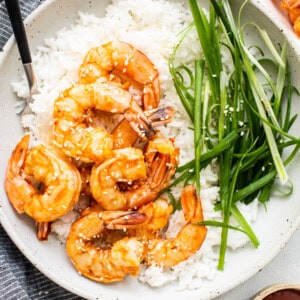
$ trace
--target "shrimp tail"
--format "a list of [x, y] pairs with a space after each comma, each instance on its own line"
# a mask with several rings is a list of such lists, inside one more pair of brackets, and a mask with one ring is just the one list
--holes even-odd
[[150, 169], [149, 176], [150, 180], [149, 181], [152, 187], [160, 187], [164, 185], [166, 183], [167, 185], [170, 174], [170, 155], [168, 154], [164, 154], [158, 153], [155, 159], [152, 163]]
[[38, 240], [42, 241], [46, 241], [48, 238], [48, 236], [51, 231], [51, 222], [37, 222], [36, 224], [36, 228], [37, 236]]
[[137, 208], [150, 202], [154, 200], [158, 196], [160, 191], [165, 187], [167, 187], [169, 177], [172, 176], [171, 173], [170, 167], [167, 162], [168, 162], [167, 155], [158, 154], [159, 157], [154, 160], [150, 166], [147, 181], [147, 183], [144, 188], [137, 190], [132, 196], [129, 201], [129, 207]]
[[174, 114], [174, 108], [170, 106], [165, 106], [167, 107], [163, 107], [149, 110], [144, 111], [144, 112], [146, 116], [150, 121], [153, 127], [156, 127], [164, 125], [171, 122]]
[[[136, 124], [138, 123], [133, 121], [131, 125], [125, 117], [119, 122], [117, 126], [113, 129], [112, 134], [114, 142], [114, 149], [118, 149], [128, 147], [134, 145], [137, 141], [139, 137], [139, 133], [136, 133], [136, 129], [134, 129], [132, 124]], [[156, 127], [164, 125], [172, 121], [173, 116], [174, 112], [174, 108], [169, 106], [158, 108], [144, 111], [144, 114], [147, 118], [146, 125], [150, 121], [152, 127]], [[149, 131], [146, 128], [145, 132], [140, 134], [147, 136]], [[135, 127], [138, 128], [138, 126]]]
[[[147, 148], [151, 150], [146, 150], [146, 159], [149, 166], [148, 181], [152, 188], [156, 188], [160, 190], [168, 186], [170, 180], [174, 174], [177, 166], [178, 162], [179, 149], [174, 147], [174, 139], [169, 139], [163, 143], [156, 145], [157, 141], [155, 140], [151, 140]], [[151, 148], [155, 149], [153, 152]], [[159, 137], [157, 140], [160, 141]]]
[[148, 167], [148, 171], [147, 178], [145, 186], [138, 190], [134, 193], [129, 201], [130, 203], [130, 207], [139, 207], [148, 203], [156, 198], [163, 189], [169, 186], [170, 180], [175, 173], [178, 162], [179, 149], [174, 147], [174, 139], [165, 139], [157, 135], [152, 139], [150, 140], [145, 150], [145, 159], [147, 163]]
[[[134, 108], [130, 108], [126, 111], [124, 115], [127, 120], [138, 135], [142, 138], [150, 139], [150, 138], [154, 136], [156, 132], [155, 131], [149, 120], [141, 110], [142, 109], [136, 107]], [[139, 111], [137, 114], [137, 110]]]
[[108, 229], [121, 229], [125, 227], [127, 228], [136, 226], [143, 223], [147, 220], [147, 216], [143, 213], [138, 212], [134, 211], [104, 211], [100, 213]]
[[[183, 190], [182, 192], [181, 199], [182, 208], [184, 213], [185, 220], [188, 222], [193, 223], [202, 222], [203, 220], [203, 211], [200, 199], [198, 195], [197, 194], [195, 187], [192, 185], [187, 185]], [[192, 202], [191, 199], [195, 199]]]

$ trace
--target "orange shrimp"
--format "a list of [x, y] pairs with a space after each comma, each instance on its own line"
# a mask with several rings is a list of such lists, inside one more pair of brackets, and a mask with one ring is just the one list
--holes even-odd
[[137, 133], [142, 137], [149, 137], [154, 136], [155, 132], [146, 116], [129, 93], [117, 85], [107, 82], [97, 82], [93, 84], [78, 84], [64, 91], [56, 100], [54, 106], [54, 134], [55, 144], [67, 155], [85, 162], [101, 162], [110, 157], [111, 157], [113, 148], [113, 136], [103, 128], [90, 125], [87, 116], [89, 110], [101, 110], [110, 113], [117, 114], [115, 113], [123, 114]]
[[[114, 149], [118, 149], [133, 146], [137, 142], [139, 137], [135, 130], [132, 127], [126, 118], [125, 118], [113, 129], [112, 133], [114, 144]], [[174, 112], [174, 108], [169, 106], [165, 106], [167, 107], [163, 107], [149, 110], [145, 110], [144, 113], [150, 122], [153, 128], [161, 126], [171, 122]]]
[[169, 204], [167, 200], [163, 198], [158, 198], [158, 199], [142, 206], [138, 210], [138, 212], [145, 214], [147, 218], [145, 222], [135, 228], [128, 231], [128, 235], [137, 237], [142, 240], [146, 241], [150, 239], [157, 238], [160, 233], [160, 231], [164, 229], [168, 224], [169, 218], [173, 210], [172, 204]]
[[117, 81], [125, 84], [124, 88], [127, 84], [127, 90], [139, 91], [142, 95], [143, 109], [157, 108], [160, 97], [160, 90], [159, 75], [157, 70], [151, 61], [145, 55], [130, 44], [120, 41], [113, 41], [89, 50], [79, 70], [80, 83], [91, 83], [102, 77], [109, 81]]
[[5, 189], [10, 201], [18, 213], [26, 213], [38, 222], [50, 222], [57, 219], [71, 210], [79, 198], [81, 187], [81, 178], [78, 170], [67, 157], [55, 149], [44, 145], [39, 145], [29, 150], [30, 135], [25, 135], [16, 146], [9, 161], [5, 179]]
[[145, 221], [145, 215], [137, 212], [113, 211], [97, 211], [93, 209], [89, 213], [85, 214], [72, 224], [66, 244], [66, 250], [69, 257], [77, 270], [83, 275], [93, 280], [100, 282], [113, 282], [122, 280], [126, 275], [137, 276], [139, 272], [140, 264], [143, 258], [144, 248], [143, 243], [134, 237], [125, 237], [114, 242], [111, 246], [107, 248], [98, 247], [95, 243], [105, 229], [127, 229], [139, 225]]
[[177, 235], [177, 236], [171, 239], [158, 238], [150, 239], [146, 245], [145, 261], [149, 265], [155, 265], [165, 267], [171, 267], [187, 259], [199, 250], [206, 236], [207, 231], [206, 227], [198, 225], [195, 223], [203, 221], [203, 215], [201, 202], [196, 193], [195, 187], [192, 185], [188, 185], [182, 190], [181, 202], [185, 219], [187, 223], [182, 228]]
[[[173, 140], [166, 139], [157, 135], [149, 141], [146, 151], [145, 159], [142, 151], [135, 148], [126, 148], [114, 150], [114, 154], [112, 158], [107, 160], [101, 164], [93, 166], [92, 173], [90, 181], [92, 194], [95, 200], [106, 210], [121, 210], [136, 209], [145, 204], [153, 200], [158, 196], [159, 192], [169, 184], [169, 181], [174, 174], [178, 161], [178, 149], [174, 147]], [[121, 184], [127, 184], [126, 188], [121, 188]]]

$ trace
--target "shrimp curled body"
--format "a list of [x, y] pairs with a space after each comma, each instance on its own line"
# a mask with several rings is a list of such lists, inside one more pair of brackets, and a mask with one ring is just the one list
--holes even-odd
[[140, 264], [143, 258], [144, 248], [143, 243], [136, 238], [125, 237], [113, 243], [111, 247], [107, 249], [103, 249], [94, 245], [94, 240], [101, 235], [104, 229], [118, 229], [129, 228], [140, 224], [145, 221], [145, 215], [135, 212], [113, 211], [92, 211], [74, 222], [71, 227], [66, 246], [67, 253], [77, 270], [83, 275], [93, 280], [100, 282], [112, 282], [122, 280], [126, 275], [137, 276], [139, 272]]
[[144, 109], [156, 108], [158, 105], [160, 97], [159, 92], [159, 77], [158, 72], [153, 64], [145, 55], [130, 44], [120, 41], [113, 41], [91, 49], [87, 54], [80, 68], [79, 75], [81, 83], [91, 83], [102, 77], [109, 81], [113, 80], [117, 80], [128, 85], [128, 90], [140, 90], [142, 94], [142, 100]]
[[105, 210], [126, 210], [135, 205], [134, 203], [131, 203], [132, 193], [131, 191], [123, 191], [118, 187], [118, 182], [132, 182], [140, 180], [145, 180], [147, 175], [146, 170], [146, 165], [144, 161], [144, 156], [142, 150], [135, 148], [129, 147], [115, 150], [112, 158], [97, 166], [95, 165], [92, 170], [90, 181], [90, 185], [93, 197]]
[[135, 101], [129, 93], [115, 84], [107, 82], [97, 82], [93, 84], [78, 84], [64, 91], [56, 100], [54, 106], [54, 136], [56, 145], [67, 155], [86, 162], [99, 162], [103, 161], [111, 156], [113, 147], [113, 136], [103, 128], [90, 125], [87, 115], [89, 111], [98, 110], [110, 113], [116, 113], [123, 114], [132, 126], [140, 135], [148, 137], [153, 135], [154, 131], [149, 121]]
[[72, 209], [75, 204], [78, 200], [81, 187], [81, 178], [78, 171], [68, 158], [58, 151], [44, 145], [39, 145], [31, 149], [29, 147], [30, 135], [25, 135], [16, 146], [9, 161], [5, 181], [5, 186], [6, 192], [10, 201], [19, 214], [24, 212], [30, 216], [38, 222], [50, 222], [60, 217]]
[[181, 198], [181, 202], [186, 223], [179, 232], [176, 237], [170, 239], [158, 238], [150, 239], [147, 244], [146, 249], [145, 260], [148, 265], [156, 265], [164, 267], [171, 267], [187, 259], [197, 251], [201, 246], [206, 236], [207, 230], [205, 226], [200, 226], [194, 223], [203, 221], [203, 216], [201, 203], [199, 198], [196, 193], [194, 185], [188, 185], [183, 190]]
[[[99, 165], [93, 165], [90, 183], [91, 190], [94, 198], [105, 210], [121, 210], [136, 209], [147, 203], [154, 200], [158, 195], [161, 190], [167, 186], [170, 179], [174, 174], [178, 161], [178, 149], [174, 147], [172, 140], [165, 139], [161, 137], [155, 136], [154, 139], [149, 141], [145, 157], [140, 149], [134, 148], [128, 148], [118, 149], [114, 151], [114, 156], [103, 163]], [[128, 189], [122, 190], [119, 185], [121, 183], [128, 183]]]

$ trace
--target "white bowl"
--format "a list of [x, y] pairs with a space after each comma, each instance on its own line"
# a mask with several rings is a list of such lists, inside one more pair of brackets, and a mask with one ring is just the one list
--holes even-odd
[[[36, 240], [34, 222], [24, 215], [18, 215], [12, 208], [8, 201], [2, 184], [0, 189], [0, 221], [12, 240], [28, 259], [43, 273], [55, 282], [73, 293], [89, 299], [122, 300], [128, 299], [132, 300], [139, 299], [149, 300], [170, 298], [176, 300], [184, 298], [185, 300], [204, 299], [210, 299], [224, 293], [237, 286], [255, 274], [273, 258], [282, 248], [300, 223], [300, 184], [300, 173], [298, 165], [299, 155], [288, 169], [292, 181], [295, 185], [293, 195], [285, 200], [274, 196], [272, 200], [268, 205], [268, 210], [260, 209], [257, 220], [253, 228], [262, 244], [256, 251], [251, 247], [245, 247], [233, 252], [228, 252], [225, 271], [219, 272], [214, 280], [205, 282], [198, 290], [177, 291], [174, 285], [158, 288], [151, 288], [138, 282], [136, 279], [126, 278], [123, 282], [111, 284], [98, 284], [79, 275], [74, 269], [67, 256], [63, 244], [51, 236], [47, 243], [42, 243]], [[3, 184], [5, 173], [5, 167], [14, 147], [23, 133], [19, 120], [15, 113], [14, 106], [16, 98], [11, 89], [10, 83], [19, 77], [23, 67], [17, 59], [18, 55], [17, 49], [12, 38], [10, 39], [1, 55], [0, 70], [0, 97], [1, 113], [0, 124], [1, 140], [0, 153], [2, 169], [0, 175]], [[27, 29], [30, 40], [31, 50], [42, 44], [44, 38], [53, 36], [56, 31], [71, 24], [77, 15], [77, 11], [86, 11], [99, 16], [103, 15], [105, 6], [110, 2], [106, 0], [93, 0], [89, 1], [75, 0], [50, 0], [44, 2], [27, 20]], [[286, 38], [289, 44], [288, 55], [291, 65], [295, 85], [300, 87], [300, 66], [299, 57], [300, 49], [299, 42], [293, 33], [287, 19], [280, 15], [271, 1], [253, 1], [247, 9], [247, 18], [264, 27], [270, 34], [272, 39], [281, 42]], [[295, 105], [292, 111], [300, 113], [300, 105]], [[249, 38], [257, 40], [257, 35], [250, 31]], [[277, 24], [281, 17], [283, 21], [279, 25]], [[295, 128], [300, 126], [298, 120]], [[202, 2], [208, 4], [207, 0]], [[237, 10], [238, 5], [233, 8]]]

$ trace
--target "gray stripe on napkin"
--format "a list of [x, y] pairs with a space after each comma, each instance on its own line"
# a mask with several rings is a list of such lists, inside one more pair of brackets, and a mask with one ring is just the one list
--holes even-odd
[[[70, 293], [50, 280], [40, 272], [26, 259], [9, 238], [1, 225], [0, 226], [0, 300], [57, 300], [61, 299], [72, 300], [77, 300], [81, 298]], [[4, 1], [0, 0], [0, 49], [2, 49], [8, 39], [11, 35], [12, 31], [5, 7]], [[21, 0], [20, 5], [23, 18], [26, 18], [43, 0]]]
[[[4, 0], [0, 0], [0, 25], [1, 23], [0, 32], [0, 49], [2, 49], [8, 39], [12, 34], [12, 30], [11, 28], [9, 19], [7, 15]], [[28, 0], [22, 0], [20, 1], [19, 1], [21, 9], [21, 11], [23, 19], [24, 19], [37, 7], [45, 0], [34, 0], [36, 1]]]
[[55, 300], [59, 299], [76, 300], [81, 299], [81, 298], [70, 293], [57, 285], [46, 277], [33, 266], [16, 247], [11, 241], [0, 224], [0, 300]]

